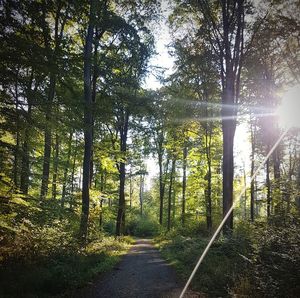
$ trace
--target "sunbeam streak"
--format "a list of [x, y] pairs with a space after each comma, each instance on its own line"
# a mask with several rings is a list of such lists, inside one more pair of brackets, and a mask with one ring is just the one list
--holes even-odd
[[233, 110], [246, 109], [254, 113], [257, 112], [265, 112], [267, 113], [274, 112], [274, 108], [263, 106], [257, 106], [242, 104], [230, 105], [232, 104], [224, 104], [215, 102], [200, 101], [196, 100], [182, 99], [176, 98], [178, 99], [172, 99], [172, 101], [186, 106], [192, 106], [195, 108], [202, 108], [203, 106], [208, 107], [215, 108], [221, 110], [221, 109], [226, 110]]
[[[212, 244], [219, 233], [232, 212], [236, 205], [244, 194], [247, 188], [247, 185], [245, 185], [238, 196], [234, 201], [231, 207], [228, 211], [207, 245], [199, 259], [186, 284], [181, 293], [179, 298], [183, 298], [186, 291], [191, 282], [199, 267], [209, 250]], [[250, 180], [250, 183], [254, 180], [257, 175], [262, 168], [264, 166], [268, 159], [277, 147], [289, 130], [290, 129], [286, 129], [281, 135], [271, 149], [264, 159], [260, 164], [253, 174]]]
[[[186, 122], [190, 121], [203, 122], [210, 122], [226, 120], [235, 120], [239, 118], [243, 118], [249, 116], [246, 114], [239, 114], [241, 115], [225, 116], [207, 117], [198, 117], [182, 118], [176, 119], [175, 122]], [[270, 117], [272, 116], [274, 117], [278, 114], [274, 113], [262, 113], [258, 114], [255, 114], [255, 117]]]

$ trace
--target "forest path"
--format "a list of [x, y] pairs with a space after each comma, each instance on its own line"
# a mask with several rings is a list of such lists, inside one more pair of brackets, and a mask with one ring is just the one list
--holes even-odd
[[[96, 281], [94, 285], [80, 293], [77, 297], [97, 297], [102, 298], [106, 297], [113, 298], [117, 297], [120, 298], [143, 298], [147, 297], [156, 298], [160, 297], [165, 298], [170, 297], [179, 297], [181, 291], [183, 287], [182, 283], [178, 281], [176, 274], [173, 268], [162, 259], [158, 250], [153, 245], [149, 239], [139, 239], [136, 242], [119, 264], [113, 269], [113, 271], [104, 276], [100, 281]], [[195, 293], [189, 293], [184, 297], [201, 297]]]

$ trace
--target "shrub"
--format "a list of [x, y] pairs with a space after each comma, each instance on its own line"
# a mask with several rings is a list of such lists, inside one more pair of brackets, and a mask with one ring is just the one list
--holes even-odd
[[136, 218], [130, 221], [127, 226], [126, 229], [127, 233], [134, 236], [141, 237], [153, 237], [157, 235], [158, 235], [160, 227], [158, 223], [146, 217], [142, 217], [140, 218]]

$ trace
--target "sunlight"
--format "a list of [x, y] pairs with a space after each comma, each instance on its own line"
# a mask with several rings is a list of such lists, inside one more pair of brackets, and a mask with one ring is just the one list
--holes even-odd
[[279, 117], [279, 123], [281, 127], [286, 128], [292, 127], [296, 127], [300, 128], [300, 97], [299, 99], [300, 93], [300, 85], [297, 85], [292, 88], [282, 95], [282, 101], [280, 105], [277, 110], [277, 114]]

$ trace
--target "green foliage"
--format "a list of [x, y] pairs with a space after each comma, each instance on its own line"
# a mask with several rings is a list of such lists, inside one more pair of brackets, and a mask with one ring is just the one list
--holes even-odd
[[251, 258], [251, 264], [249, 273], [245, 275], [250, 283], [248, 290], [251, 293], [255, 292], [258, 296], [271, 297], [298, 297], [300, 290], [299, 282], [300, 276], [300, 234], [299, 236], [300, 221], [298, 217], [290, 216], [285, 218], [277, 217], [272, 218], [267, 226], [262, 226], [255, 229], [253, 235], [254, 239], [252, 245], [254, 248]]
[[[244, 222], [239, 224], [230, 238], [220, 237], [212, 246], [196, 275], [191, 286], [210, 297], [227, 297], [231, 296], [256, 297], [298, 297], [299, 291], [299, 270], [300, 266], [299, 251], [300, 243], [299, 232], [299, 219], [295, 216], [291, 216], [284, 219], [275, 216], [268, 224], [264, 223], [250, 224]], [[178, 234], [178, 230], [174, 230], [169, 233], [156, 238], [157, 244], [160, 248], [164, 257], [172, 263], [183, 278], [187, 279], [209, 240], [204, 238], [185, 236]]]
[[[206, 258], [200, 267], [192, 283], [192, 287], [197, 290], [208, 295], [210, 297], [225, 297], [229, 296], [228, 290], [234, 285], [237, 276], [247, 268], [248, 264], [241, 255], [248, 256], [250, 251], [250, 244], [249, 239], [245, 238], [238, 234], [229, 239], [220, 237], [213, 245]], [[173, 264], [180, 275], [186, 280], [189, 276], [209, 240], [206, 238], [192, 237], [187, 237], [171, 234], [159, 239], [158, 244], [162, 252], [163, 256]]]
[[23, 263], [5, 264], [1, 266], [0, 277], [0, 293], [1, 297], [46, 297], [60, 294], [68, 290], [72, 290], [85, 285], [99, 274], [111, 269], [120, 260], [120, 256], [125, 253], [132, 241], [130, 238], [126, 238], [116, 240], [111, 237], [106, 237], [101, 240], [95, 241], [83, 248], [76, 246], [68, 250], [62, 250], [59, 242], [56, 242], [56, 249], [51, 256], [38, 257], [30, 263]]
[[127, 233], [134, 236], [139, 237], [152, 237], [157, 236], [160, 230], [160, 226], [157, 222], [157, 221], [145, 216], [139, 217], [141, 216], [136, 216], [135, 218], [130, 220], [127, 225]]

